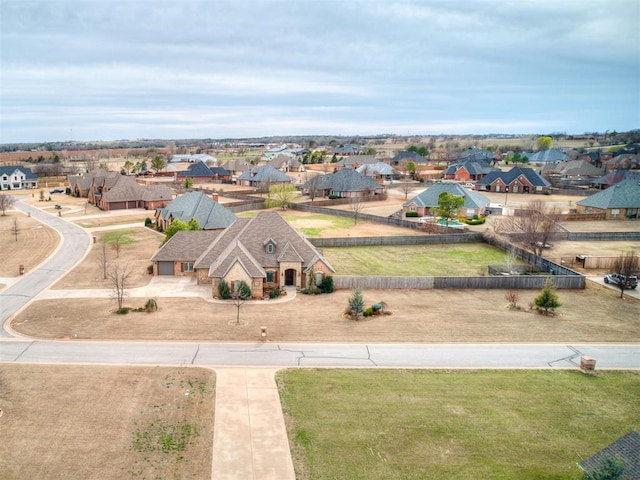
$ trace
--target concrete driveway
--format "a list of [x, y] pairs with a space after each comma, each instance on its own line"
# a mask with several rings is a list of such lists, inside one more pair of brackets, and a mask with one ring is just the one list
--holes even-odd
[[[603, 286], [609, 289], [616, 291], [620, 296], [620, 290], [617, 286], [604, 283], [604, 276], [587, 276], [588, 280]], [[624, 296], [632, 297], [640, 300], [640, 290], [638, 288], [634, 289], [624, 290]]]

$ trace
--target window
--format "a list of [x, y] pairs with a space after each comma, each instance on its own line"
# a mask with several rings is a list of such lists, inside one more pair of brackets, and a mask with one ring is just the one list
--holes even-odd
[[274, 253], [275, 247], [273, 244], [274, 243], [268, 243], [266, 246], [266, 252], [270, 254]]
[[322, 272], [316, 272], [316, 285], [320, 285], [321, 284], [323, 280], [323, 276]]
[[267, 271], [266, 274], [266, 282], [270, 283], [274, 283], [276, 281], [275, 276], [275, 271]]
[[182, 264], [183, 268], [183, 272], [192, 272], [194, 271], [193, 266], [193, 262], [185, 262]]

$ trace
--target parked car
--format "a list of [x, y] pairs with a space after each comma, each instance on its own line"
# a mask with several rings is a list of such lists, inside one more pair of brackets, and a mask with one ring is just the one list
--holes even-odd
[[54, 189], [50, 191], [50, 194], [53, 194], [64, 193], [64, 190], [62, 189]]
[[553, 245], [548, 243], [543, 243], [538, 241], [533, 244], [537, 247], [548, 248], [552, 248]]
[[608, 274], [604, 277], [604, 281], [606, 284], [621, 285], [625, 285], [625, 288], [631, 289], [635, 289], [638, 285], [638, 279], [636, 275], [632, 275], [628, 277], [622, 274], [618, 273], [611, 273], [613, 274]]

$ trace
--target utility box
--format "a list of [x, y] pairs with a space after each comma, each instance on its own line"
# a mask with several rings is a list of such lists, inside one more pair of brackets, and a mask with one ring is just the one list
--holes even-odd
[[267, 340], [267, 328], [266, 326], [262, 326], [261, 328], [260, 326], [260, 334], [262, 342]]
[[19, 273], [20, 275], [24, 275], [25, 271], [25, 266], [23, 265], [19, 265]]
[[594, 358], [587, 356], [583, 356], [581, 357], [580, 366], [581, 370], [588, 372], [593, 372], [595, 369], [596, 361]]

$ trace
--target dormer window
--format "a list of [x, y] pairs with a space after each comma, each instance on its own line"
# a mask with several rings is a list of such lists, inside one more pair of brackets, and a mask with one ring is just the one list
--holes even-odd
[[267, 254], [271, 254], [275, 253], [276, 249], [276, 242], [271, 238], [269, 238], [264, 241], [265, 251]]

